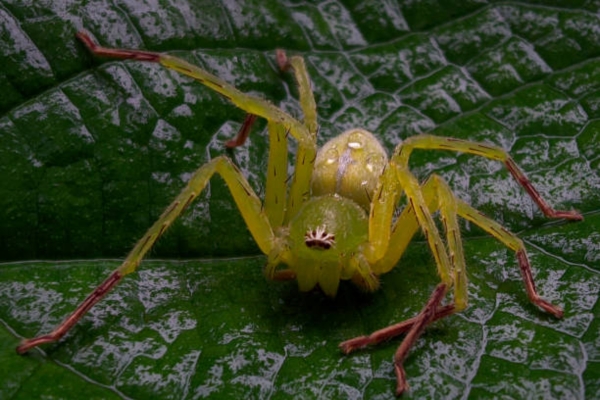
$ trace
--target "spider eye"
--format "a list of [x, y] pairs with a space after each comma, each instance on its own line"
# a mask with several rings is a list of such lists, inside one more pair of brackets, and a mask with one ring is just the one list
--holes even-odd
[[387, 161], [383, 154], [372, 152], [367, 157], [365, 167], [371, 173], [376, 171], [379, 172], [383, 170], [385, 165]]
[[324, 227], [319, 227], [315, 229], [310, 229], [306, 232], [305, 237], [305, 243], [307, 247], [312, 248], [326, 250], [330, 249], [335, 243], [335, 235], [326, 231]]
[[338, 162], [340, 157], [339, 153], [336, 148], [332, 147], [333, 148], [328, 149], [325, 155], [325, 161], [326, 165], [330, 165]]
[[365, 143], [365, 138], [362, 132], [358, 131], [354, 131], [356, 132], [351, 133], [348, 139], [348, 141], [347, 146], [352, 149], [355, 150], [361, 149], [364, 147]]

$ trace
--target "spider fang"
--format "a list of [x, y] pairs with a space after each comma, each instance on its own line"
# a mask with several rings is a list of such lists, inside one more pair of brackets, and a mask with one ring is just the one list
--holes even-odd
[[335, 243], [335, 235], [327, 232], [324, 226], [320, 226], [315, 229], [310, 229], [306, 232], [305, 237], [305, 243], [307, 247], [312, 248], [317, 247], [315, 248], [326, 250], [330, 249]]

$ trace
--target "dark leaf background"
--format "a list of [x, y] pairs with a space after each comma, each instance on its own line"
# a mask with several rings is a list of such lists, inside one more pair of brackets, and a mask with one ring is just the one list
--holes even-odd
[[371, 1], [337, 0], [318, 2], [163, 0], [20, 1], [2, 0], [0, 4], [0, 231], [0, 399], [61, 398], [350, 398], [393, 399], [394, 380], [392, 359], [398, 340], [346, 357], [337, 350], [338, 342], [413, 316], [421, 308], [437, 281], [434, 262], [424, 241], [418, 236], [397, 267], [382, 278], [382, 290], [368, 296], [345, 284], [334, 301], [317, 292], [300, 295], [294, 283], [268, 283], [261, 274], [265, 259], [252, 241], [224, 184], [218, 177], [155, 248], [138, 273], [128, 277], [59, 343], [21, 357], [13, 352], [20, 339], [49, 331], [62, 320], [117, 264], [199, 166], [218, 154], [230, 154], [259, 194], [263, 193], [267, 146], [264, 122], [257, 125], [247, 145], [228, 153], [222, 144], [236, 133], [245, 114], [198, 84], [155, 65], [94, 59], [73, 36], [84, 27], [104, 45], [173, 52], [204, 67], [246, 91], [267, 99], [300, 117], [293, 80], [277, 71], [273, 51], [280, 47], [306, 58], [319, 107], [320, 143], [352, 126], [372, 130], [390, 151], [404, 138], [423, 132], [494, 143], [510, 152], [549, 202], [559, 208], [580, 210], [585, 222], [548, 221], [498, 163], [465, 155], [440, 152], [416, 152], [411, 164], [420, 179], [435, 171], [445, 177], [459, 196], [520, 235], [529, 250], [540, 294], [566, 309], [565, 318], [557, 321], [528, 303], [513, 253], [477, 228], [463, 224], [469, 277], [470, 309], [430, 327], [407, 358], [406, 367], [411, 390], [404, 398], [597, 398], [600, 391], [600, 145], [600, 4], [595, 1]]

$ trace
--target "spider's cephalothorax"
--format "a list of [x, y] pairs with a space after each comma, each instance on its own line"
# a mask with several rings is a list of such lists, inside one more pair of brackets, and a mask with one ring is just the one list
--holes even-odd
[[335, 296], [340, 280], [353, 279], [368, 290], [372, 290], [377, 287], [377, 277], [370, 273], [366, 277], [357, 272], [355, 265], [364, 261], [363, 247], [368, 246], [368, 214], [371, 198], [375, 192], [378, 180], [384, 169], [387, 162], [387, 156], [384, 149], [372, 134], [362, 129], [352, 129], [328, 141], [317, 153], [311, 184], [312, 198], [303, 203], [289, 224], [289, 247], [281, 249], [284, 262], [295, 274], [301, 291], [311, 290], [318, 285], [327, 295]]
[[[409, 156], [414, 149], [441, 150], [467, 153], [502, 162], [511, 174], [524, 188], [547, 217], [581, 220], [581, 215], [574, 211], [556, 211], [548, 205], [506, 152], [494, 146], [451, 138], [423, 135], [408, 138], [397, 146], [389, 160], [383, 148], [372, 134], [361, 129], [352, 129], [329, 141], [317, 154], [316, 141], [317, 123], [316, 106], [305, 64], [301, 57], [287, 58], [282, 50], [277, 53], [277, 61], [281, 70], [292, 70], [296, 79], [304, 118], [301, 122], [267, 101], [244, 93], [210, 73], [181, 59], [165, 54], [133, 50], [104, 48], [97, 45], [86, 32], [80, 32], [77, 37], [97, 56], [155, 62], [189, 76], [222, 95], [249, 114], [236, 140], [227, 143], [236, 146], [243, 144], [255, 116], [267, 119], [270, 144], [265, 199], [259, 199], [242, 174], [227, 157], [221, 156], [200, 167], [193, 175], [188, 184], [135, 246], [124, 261], [65, 321], [49, 334], [23, 341], [16, 351], [23, 353], [38, 345], [58, 340], [95, 304], [126, 275], [136, 270], [144, 256], [163, 233], [205, 187], [216, 172], [224, 179], [254, 239], [263, 253], [267, 254], [266, 277], [276, 280], [297, 279], [300, 290], [306, 291], [318, 286], [328, 295], [335, 296], [340, 280], [349, 280], [368, 292], [377, 289], [379, 276], [395, 267], [415, 232], [421, 229], [432, 251], [441, 281], [420, 313], [414, 317], [366, 336], [345, 341], [339, 345], [345, 353], [407, 333], [394, 358], [394, 367], [397, 378], [396, 394], [408, 389], [403, 367], [409, 349], [429, 323], [464, 309], [467, 305], [467, 280], [458, 217], [465, 219], [486, 231], [516, 253], [528, 296], [535, 305], [557, 317], [562, 317], [562, 310], [538, 296], [524, 245], [518, 237], [456, 197], [442, 178], [435, 175], [420, 183], [408, 168]], [[297, 141], [294, 175], [287, 180], [287, 143], [288, 134]], [[440, 232], [432, 217], [436, 211], [443, 222], [444, 231]], [[398, 211], [400, 195], [407, 197], [406, 207]], [[453, 295], [448, 304], [441, 304], [450, 290]]]

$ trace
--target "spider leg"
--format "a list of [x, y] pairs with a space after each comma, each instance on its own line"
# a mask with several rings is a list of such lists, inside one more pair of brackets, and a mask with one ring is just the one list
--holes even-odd
[[157, 220], [137, 243], [122, 264], [78, 306], [76, 310], [51, 333], [36, 338], [23, 340], [17, 348], [17, 352], [22, 354], [39, 345], [59, 340], [83, 315], [119, 282], [126, 275], [135, 271], [150, 248], [175, 220], [203, 190], [212, 176], [217, 173], [224, 179], [251, 233], [259, 247], [266, 255], [277, 251], [278, 244], [267, 216], [262, 210], [261, 202], [237, 167], [227, 157], [218, 157], [205, 164], [194, 173], [188, 184]]
[[[398, 163], [395, 157], [390, 163], [396, 174], [398, 180], [408, 199], [408, 204], [413, 211], [417, 222], [424, 234], [433, 254], [441, 281], [449, 287], [453, 284], [453, 272], [452, 260], [446, 249], [446, 247], [442, 241], [439, 231], [433, 220], [425, 194], [420, 185], [416, 177], [411, 173], [406, 165]], [[440, 211], [445, 211], [441, 208]]]
[[269, 146], [270, 146], [268, 159], [264, 206], [264, 210], [268, 217], [272, 227], [278, 227], [282, 225], [284, 220], [286, 209], [286, 190], [287, 184], [288, 150], [287, 135], [283, 126], [273, 122], [268, 122], [269, 140]]
[[531, 302], [557, 318], [561, 318], [564, 313], [561, 308], [548, 302], [540, 297], [536, 290], [531, 268], [523, 242], [514, 234], [510, 232], [497, 222], [485, 216], [480, 212], [461, 200], [457, 199], [458, 215], [463, 218], [472, 222], [484, 230], [497, 239], [511, 250], [515, 251], [524, 283], [526, 291]]
[[[420, 192], [414, 189], [416, 180], [411, 173], [401, 168], [396, 168], [398, 179], [406, 190], [409, 202], [395, 223], [389, 236], [389, 243], [383, 255], [373, 266], [373, 271], [378, 275], [389, 271], [398, 261], [416, 231], [421, 227], [432, 248], [437, 263], [438, 259], [444, 260], [444, 252], [438, 250], [436, 228], [421, 222], [428, 219], [427, 214], [439, 210], [446, 234], [446, 241], [448, 249], [449, 268], [443, 265], [437, 264], [442, 281], [421, 313], [412, 318], [376, 331], [367, 336], [350, 339], [340, 344], [342, 351], [347, 354], [361, 348], [383, 342], [404, 333], [408, 333], [397, 351], [394, 361], [397, 378], [397, 394], [401, 394], [408, 387], [402, 365], [411, 347], [428, 324], [466, 308], [468, 298], [466, 270], [464, 260], [464, 256], [457, 217], [461, 217], [474, 223], [486, 231], [516, 253], [527, 293], [532, 303], [559, 318], [563, 316], [563, 310], [541, 298], [535, 288], [532, 272], [523, 243], [517, 236], [509, 232], [498, 223], [484, 216], [478, 211], [456, 197], [442, 178], [436, 175], [431, 176], [422, 187]], [[454, 285], [453, 303], [441, 306], [441, 301], [450, 285]], [[397, 188], [393, 188], [384, 193], [380, 193], [380, 199], [397, 199]], [[451, 284], [445, 283], [443, 273], [447, 269], [451, 275]], [[387, 208], [375, 202], [371, 210], [383, 211]], [[379, 217], [386, 221], [391, 219]], [[439, 294], [443, 287], [443, 294]]]
[[[429, 207], [432, 211], [437, 200], [441, 218], [446, 230], [447, 242], [453, 270], [455, 312], [466, 308], [468, 295], [466, 281], [466, 271], [462, 246], [457, 218], [458, 216], [472, 222], [487, 232], [516, 253], [526, 291], [531, 302], [559, 319], [563, 316], [563, 310], [540, 297], [536, 290], [531, 267], [524, 244], [516, 235], [510, 232], [499, 223], [485, 216], [480, 212], [456, 197], [443, 179], [434, 174], [423, 186], [423, 192]], [[384, 256], [374, 267], [374, 271], [379, 274], [389, 271], [398, 261], [415, 232], [419, 227], [412, 207], [407, 207], [398, 219], [392, 230], [392, 235], [388, 249]]]
[[440, 283], [433, 292], [425, 306], [415, 319], [415, 321], [404, 339], [394, 355], [394, 368], [396, 373], [397, 379], [396, 395], [400, 395], [406, 391], [409, 387], [403, 366], [404, 361], [410, 349], [424, 330], [434, 319], [441, 302], [445, 296], [448, 288], [445, 283]]
[[299, 92], [300, 103], [304, 116], [304, 123], [311, 134], [316, 135], [318, 128], [316, 107], [316, 103], [314, 97], [311, 87], [311, 83], [303, 57], [293, 56], [289, 59], [284, 50], [278, 49], [276, 53], [276, 57], [279, 68], [283, 71], [287, 71], [291, 69], [293, 71]]
[[[393, 217], [401, 194], [401, 188], [396, 177], [396, 172], [388, 165], [380, 176], [378, 184], [374, 193], [369, 216], [369, 241], [364, 250], [365, 256], [371, 265], [373, 265], [373, 272], [379, 275], [387, 271], [393, 267], [394, 263], [383, 263], [390, 268], [381, 267], [381, 260], [389, 250], [390, 236], [395, 229], [390, 230], [389, 228], [392, 224]], [[418, 227], [417, 221], [413, 210], [413, 217], [407, 223], [414, 222], [411, 230], [416, 231]], [[404, 246], [400, 251], [398, 258], [399, 259], [406, 246]], [[408, 210], [411, 207], [406, 207], [404, 211]], [[401, 216], [397, 221], [403, 220]], [[395, 227], [399, 226], [396, 222]]]
[[511, 157], [503, 149], [493, 146], [454, 138], [440, 137], [429, 135], [418, 135], [407, 139], [397, 147], [394, 153], [396, 158], [401, 165], [408, 165], [408, 159], [413, 149], [447, 150], [468, 153], [503, 162], [510, 173], [525, 190], [546, 216], [550, 218], [562, 218], [570, 220], [582, 220], [583, 218], [579, 213], [573, 210], [566, 211], [553, 209], [542, 197]]
[[[317, 119], [316, 104], [311, 87], [311, 83], [305, 63], [303, 58], [299, 56], [293, 56], [288, 58], [284, 50], [279, 49], [275, 52], [279, 68], [283, 71], [292, 70], [298, 88], [300, 104], [304, 117], [304, 124], [315, 144], [318, 128]], [[296, 163], [295, 168], [298, 172], [292, 177], [285, 220], [287, 222], [295, 215], [307, 194], [313, 167], [314, 160], [316, 156], [315, 152], [306, 151], [306, 149], [299, 147], [296, 157]], [[299, 181], [308, 177], [308, 181]], [[303, 171], [309, 169], [308, 174]]]
[[87, 32], [82, 31], [76, 35], [91, 52], [97, 56], [159, 63], [165, 67], [186, 75], [194, 79], [225, 97], [238, 107], [250, 114], [264, 118], [270, 122], [283, 126], [283, 130], [293, 136], [298, 142], [295, 171], [290, 188], [286, 218], [288, 219], [295, 214], [304, 201], [306, 195], [310, 190], [310, 182], [316, 154], [316, 114], [315, 107], [310, 105], [311, 99], [314, 105], [314, 99], [310, 90], [310, 82], [303, 62], [300, 57], [292, 57], [289, 61], [294, 70], [299, 86], [303, 111], [309, 113], [304, 125], [294, 118], [268, 101], [243, 93], [230, 84], [201, 68], [181, 59], [168, 54], [126, 49], [112, 49], [99, 46]]
[[[428, 325], [436, 320], [455, 313], [454, 306], [440, 306], [443, 299], [447, 293], [448, 287], [445, 283], [440, 283], [436, 287], [425, 306], [418, 315], [410, 319], [375, 332], [367, 337], [362, 337], [343, 342], [340, 346], [345, 353], [347, 354], [359, 347], [374, 343], [374, 339], [378, 340], [377, 343], [388, 339], [392, 336], [407, 332], [406, 336], [397, 350], [394, 356], [394, 368], [397, 378], [396, 395], [400, 395], [408, 390], [409, 386], [406, 380], [406, 376], [403, 364], [411, 348]], [[360, 343], [361, 339], [370, 343]]]
[[248, 113], [259, 116], [268, 120], [281, 123], [289, 130], [291, 135], [297, 139], [299, 143], [315, 148], [314, 140], [304, 125], [268, 101], [243, 93], [230, 84], [203, 69], [177, 57], [162, 53], [125, 49], [115, 49], [100, 47], [87, 32], [77, 32], [77, 36], [93, 54], [97, 56], [159, 63], [165, 67], [186, 75], [196, 80], [230, 100], [234, 104]]
[[[399, 184], [406, 194], [409, 206], [414, 211], [414, 216], [425, 236], [433, 254], [441, 281], [424, 308], [413, 323], [395, 355], [394, 362], [397, 379], [396, 395], [401, 395], [408, 387], [402, 364], [410, 348], [416, 341], [427, 325], [435, 319], [437, 311], [448, 288], [452, 286], [456, 278], [455, 271], [465, 267], [462, 259], [457, 264], [457, 258], [462, 258], [462, 247], [458, 238], [459, 249], [450, 247], [450, 254], [446, 249], [431, 215], [429, 202], [417, 179], [408, 169], [407, 164], [402, 164], [396, 155], [390, 162], [390, 168], [394, 171]], [[451, 226], [451, 222], [456, 219], [452, 209], [453, 201], [441, 202], [440, 213], [447, 215], [443, 215], [450, 243], [456, 242], [458, 230]], [[466, 278], [455, 282], [466, 286]], [[466, 292], [466, 288], [455, 289], [455, 293]], [[454, 313], [456, 307], [447, 309]], [[414, 235], [414, 231], [408, 235]]]
[[[367, 336], [362, 336], [343, 341], [339, 346], [344, 354], [348, 354], [368, 346], [373, 346], [389, 340], [393, 338], [409, 331], [418, 320], [420, 316], [416, 316], [411, 318], [375, 331]], [[454, 304], [449, 304], [437, 308], [431, 322], [433, 322], [451, 315], [456, 312]]]
[[[277, 227], [282, 225], [285, 212], [286, 194], [287, 160], [288, 151], [287, 146], [287, 136], [282, 126], [272, 122], [268, 122], [269, 142], [269, 152], [266, 181], [265, 198], [263, 208], [267, 216], [272, 227]], [[225, 147], [234, 148], [243, 145], [248, 137], [252, 126], [256, 119], [256, 115], [251, 114], [247, 114], [243, 123], [238, 133], [235, 138], [225, 143]]]
[[[456, 201], [445, 201], [449, 193], [449, 187], [439, 184], [444, 182], [437, 176], [433, 174], [422, 186], [422, 193], [430, 213], [440, 210], [440, 216], [444, 222], [447, 240], [450, 250], [450, 259], [454, 265], [452, 269], [453, 279], [460, 287], [459, 293], [461, 298], [466, 298], [466, 277], [464, 273], [464, 258], [456, 218]], [[419, 228], [419, 224], [413, 207], [409, 204], [402, 212], [392, 227], [389, 242], [383, 255], [376, 263], [372, 265], [372, 270], [377, 276], [390, 271], [398, 262], [408, 245]], [[415, 321], [415, 317], [387, 327], [374, 332], [368, 336], [359, 337], [344, 342], [340, 345], [346, 354], [360, 348], [370, 345], [374, 345], [404, 333], [409, 330]], [[437, 309], [434, 320], [440, 319], [457, 311], [454, 303]], [[382, 227], [373, 231], [386, 230]], [[467, 303], [461, 299], [460, 303]]]
[[233, 148], [241, 146], [244, 144], [249, 136], [252, 126], [256, 119], [256, 115], [252, 114], [247, 114], [238, 133], [235, 138], [228, 141], [224, 144], [228, 148]]
[[[402, 187], [406, 188], [409, 203], [397, 220], [390, 236], [389, 246], [380, 260], [372, 268], [377, 275], [389, 271], [397, 262], [415, 233], [421, 227], [427, 238], [434, 255], [442, 282], [438, 286], [424, 308], [417, 316], [374, 332], [369, 335], [348, 340], [340, 344], [342, 351], [347, 354], [365, 346], [374, 345], [403, 333], [407, 333], [396, 353], [394, 360], [395, 370], [397, 377], [397, 395], [408, 389], [403, 364], [409, 350], [416, 341], [427, 325], [434, 321], [450, 315], [465, 308], [467, 303], [467, 282], [464, 258], [457, 217], [457, 203], [448, 186], [438, 176], [433, 176], [420, 188], [415, 177], [405, 169], [394, 168]], [[445, 229], [448, 252], [442, 242], [437, 229], [432, 220], [431, 211], [439, 210]], [[441, 302], [447, 291], [453, 285], [454, 303], [441, 307]], [[397, 198], [397, 187], [381, 195], [380, 199], [387, 198], [391, 202]], [[387, 209], [390, 214], [391, 208], [380, 205], [377, 213]], [[388, 172], [384, 172], [383, 181], [389, 178]], [[386, 221], [391, 218], [379, 217]]]
[[[434, 174], [422, 187], [423, 194], [430, 212], [438, 210], [446, 228], [447, 241], [453, 263], [453, 271], [455, 291], [453, 304], [443, 306], [436, 311], [434, 320], [440, 319], [465, 308], [467, 304], [466, 279], [462, 246], [456, 216], [469, 220], [487, 232], [516, 253], [523, 279], [526, 291], [531, 302], [547, 312], [558, 318], [562, 317], [563, 311], [558, 307], [542, 299], [537, 292], [533, 278], [531, 268], [523, 242], [515, 235], [507, 230], [501, 225], [485, 216], [462, 200], [456, 198], [443, 179]], [[419, 226], [413, 207], [409, 205], [403, 211], [392, 228], [388, 246], [384, 254], [373, 266], [373, 271], [378, 275], [388, 272], [397, 264]], [[415, 317], [376, 331], [367, 336], [357, 337], [344, 342], [340, 346], [345, 353], [349, 353], [364, 347], [378, 344], [408, 331], [415, 322]], [[378, 232], [385, 229], [373, 229]]]

